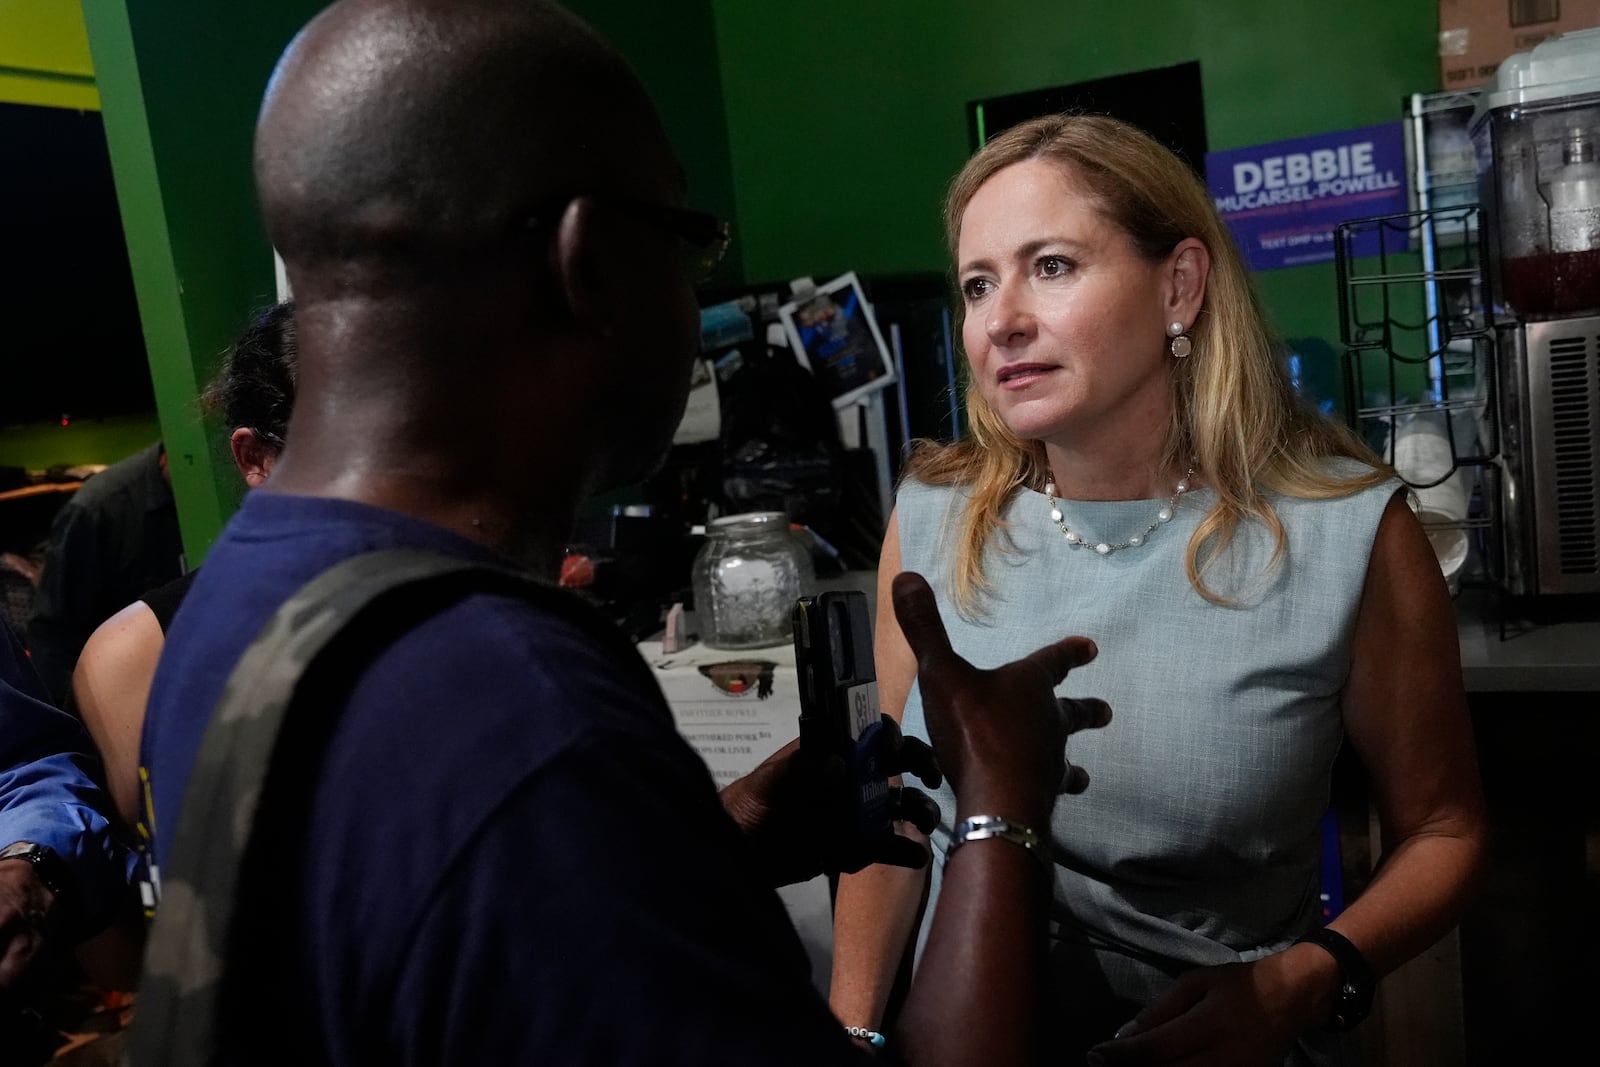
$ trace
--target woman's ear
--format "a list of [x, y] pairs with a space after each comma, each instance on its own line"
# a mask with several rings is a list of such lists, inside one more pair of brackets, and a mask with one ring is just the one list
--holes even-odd
[[1182, 322], [1191, 329], [1203, 304], [1210, 265], [1209, 251], [1202, 242], [1194, 238], [1186, 238], [1175, 246], [1166, 263], [1167, 278], [1169, 285], [1166, 310], [1170, 321]]
[[257, 488], [266, 481], [276, 460], [278, 449], [266, 441], [253, 430], [247, 427], [239, 427], [232, 432], [229, 439], [230, 450], [236, 465], [249, 488]]

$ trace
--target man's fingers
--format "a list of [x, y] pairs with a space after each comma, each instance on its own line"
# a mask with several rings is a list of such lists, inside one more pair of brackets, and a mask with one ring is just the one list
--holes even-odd
[[1080, 794], [1086, 790], [1091, 778], [1085, 770], [1069, 762], [1065, 766], [1062, 778], [1058, 790], [1058, 794], [1073, 795]]
[[891, 818], [897, 821], [910, 821], [924, 834], [930, 834], [937, 827], [941, 814], [938, 805], [922, 791], [913, 787], [890, 787], [890, 808]]
[[906, 571], [895, 576], [891, 587], [895, 616], [902, 632], [921, 666], [937, 656], [953, 654], [932, 590], [925, 579], [918, 573]]
[[1049, 676], [1052, 686], [1059, 685], [1067, 676], [1070, 670], [1083, 666], [1092, 661], [1097, 655], [1097, 647], [1091, 639], [1079, 636], [1068, 637], [1039, 649], [1025, 657], [1021, 662], [1032, 663], [1042, 668]]
[[1058, 702], [1061, 710], [1062, 720], [1068, 733], [1072, 733], [1083, 729], [1104, 727], [1112, 720], [1112, 709], [1105, 701], [1094, 698], [1059, 698]]
[[[898, 739], [894, 749], [894, 755], [889, 771], [893, 774], [911, 773], [929, 787], [937, 788], [942, 783], [942, 773], [932, 749], [922, 739], [902, 736], [896, 723], [894, 736]], [[892, 719], [885, 718], [885, 725], [893, 723]]]

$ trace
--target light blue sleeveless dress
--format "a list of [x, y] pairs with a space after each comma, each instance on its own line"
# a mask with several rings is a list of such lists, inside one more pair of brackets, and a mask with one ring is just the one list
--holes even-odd
[[[1186, 580], [1183, 558], [1190, 535], [1217, 498], [1204, 488], [1181, 497], [1172, 521], [1157, 528], [1143, 545], [1104, 556], [1067, 543], [1042, 493], [1019, 489], [1003, 512], [1010, 529], [985, 553], [985, 570], [995, 589], [979, 619], [961, 618], [949, 593], [950, 547], [957, 535], [965, 491], [906, 481], [896, 495], [902, 565], [933, 584], [954, 649], [980, 668], [1000, 665], [1059, 637], [1081, 633], [1097, 641], [1100, 656], [1064, 681], [1061, 696], [1099, 696], [1114, 707], [1111, 725], [1072, 736], [1067, 755], [1091, 775], [1087, 792], [1058, 802], [1051, 827], [1056, 868], [1050, 949], [1056, 1000], [1052, 1062], [1082, 1062], [1080, 1049], [1111, 1034], [1189, 967], [1251, 959], [1280, 950], [1320, 921], [1320, 823], [1330, 801], [1331, 770], [1343, 738], [1340, 698], [1350, 667], [1352, 635], [1375, 533], [1398, 481], [1332, 500], [1272, 499], [1287, 534], [1286, 554], [1273, 564], [1273, 536], [1255, 521], [1241, 527], [1230, 549], [1209, 572], [1208, 587], [1237, 601], [1233, 607], [1208, 603]], [[1060, 503], [1070, 527], [1091, 539], [1120, 541], [1152, 521], [1165, 500]], [[1304, 1038], [1289, 1064], [1357, 1063], [1354, 1037], [1318, 1032]], [[954, 797], [947, 787], [933, 792], [943, 814], [934, 838], [936, 895], [953, 821]], [[906, 733], [927, 738], [920, 690], [913, 687], [903, 715]], [[1333, 461], [1333, 470], [1347, 476], [1367, 470], [1353, 461]]]

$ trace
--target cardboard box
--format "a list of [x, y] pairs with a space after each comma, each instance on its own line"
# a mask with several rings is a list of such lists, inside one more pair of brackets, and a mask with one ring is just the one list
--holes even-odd
[[1447, 90], [1469, 89], [1480, 85], [1492, 77], [1500, 63], [1510, 55], [1527, 51], [1546, 38], [1570, 31], [1600, 27], [1600, 0], [1440, 0], [1439, 43], [1442, 87]]

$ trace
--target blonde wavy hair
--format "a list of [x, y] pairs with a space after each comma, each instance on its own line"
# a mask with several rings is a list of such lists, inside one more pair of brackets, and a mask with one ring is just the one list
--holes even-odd
[[[1287, 538], [1267, 493], [1315, 499], [1340, 497], [1383, 482], [1392, 474], [1351, 431], [1311, 410], [1295, 393], [1242, 259], [1202, 182], [1178, 157], [1138, 128], [1110, 117], [1056, 114], [1008, 128], [978, 151], [953, 180], [946, 200], [945, 223], [952, 262], [956, 259], [963, 213], [978, 189], [1000, 170], [1026, 160], [1055, 162], [1149, 262], [1161, 262], [1184, 238], [1195, 237], [1208, 248], [1211, 264], [1202, 307], [1191, 331], [1192, 355], [1171, 361], [1171, 423], [1167, 426], [1162, 465], [1182, 469], [1192, 459], [1218, 499], [1188, 542], [1184, 564], [1189, 583], [1207, 600], [1224, 605], [1234, 602], [1206, 586], [1205, 572], [1247, 520], [1258, 520], [1275, 536], [1274, 564], [1283, 555]], [[1006, 526], [1001, 509], [1019, 487], [1043, 485], [1048, 467], [1042, 442], [1019, 439], [1007, 428], [971, 381], [970, 366], [965, 389], [970, 434], [953, 445], [919, 440], [903, 474], [933, 485], [961, 485], [969, 488], [951, 573], [955, 603], [963, 613], [974, 615], [992, 588], [983, 570], [984, 550]], [[1323, 460], [1343, 455], [1370, 465], [1371, 471], [1344, 479], [1328, 474]]]

